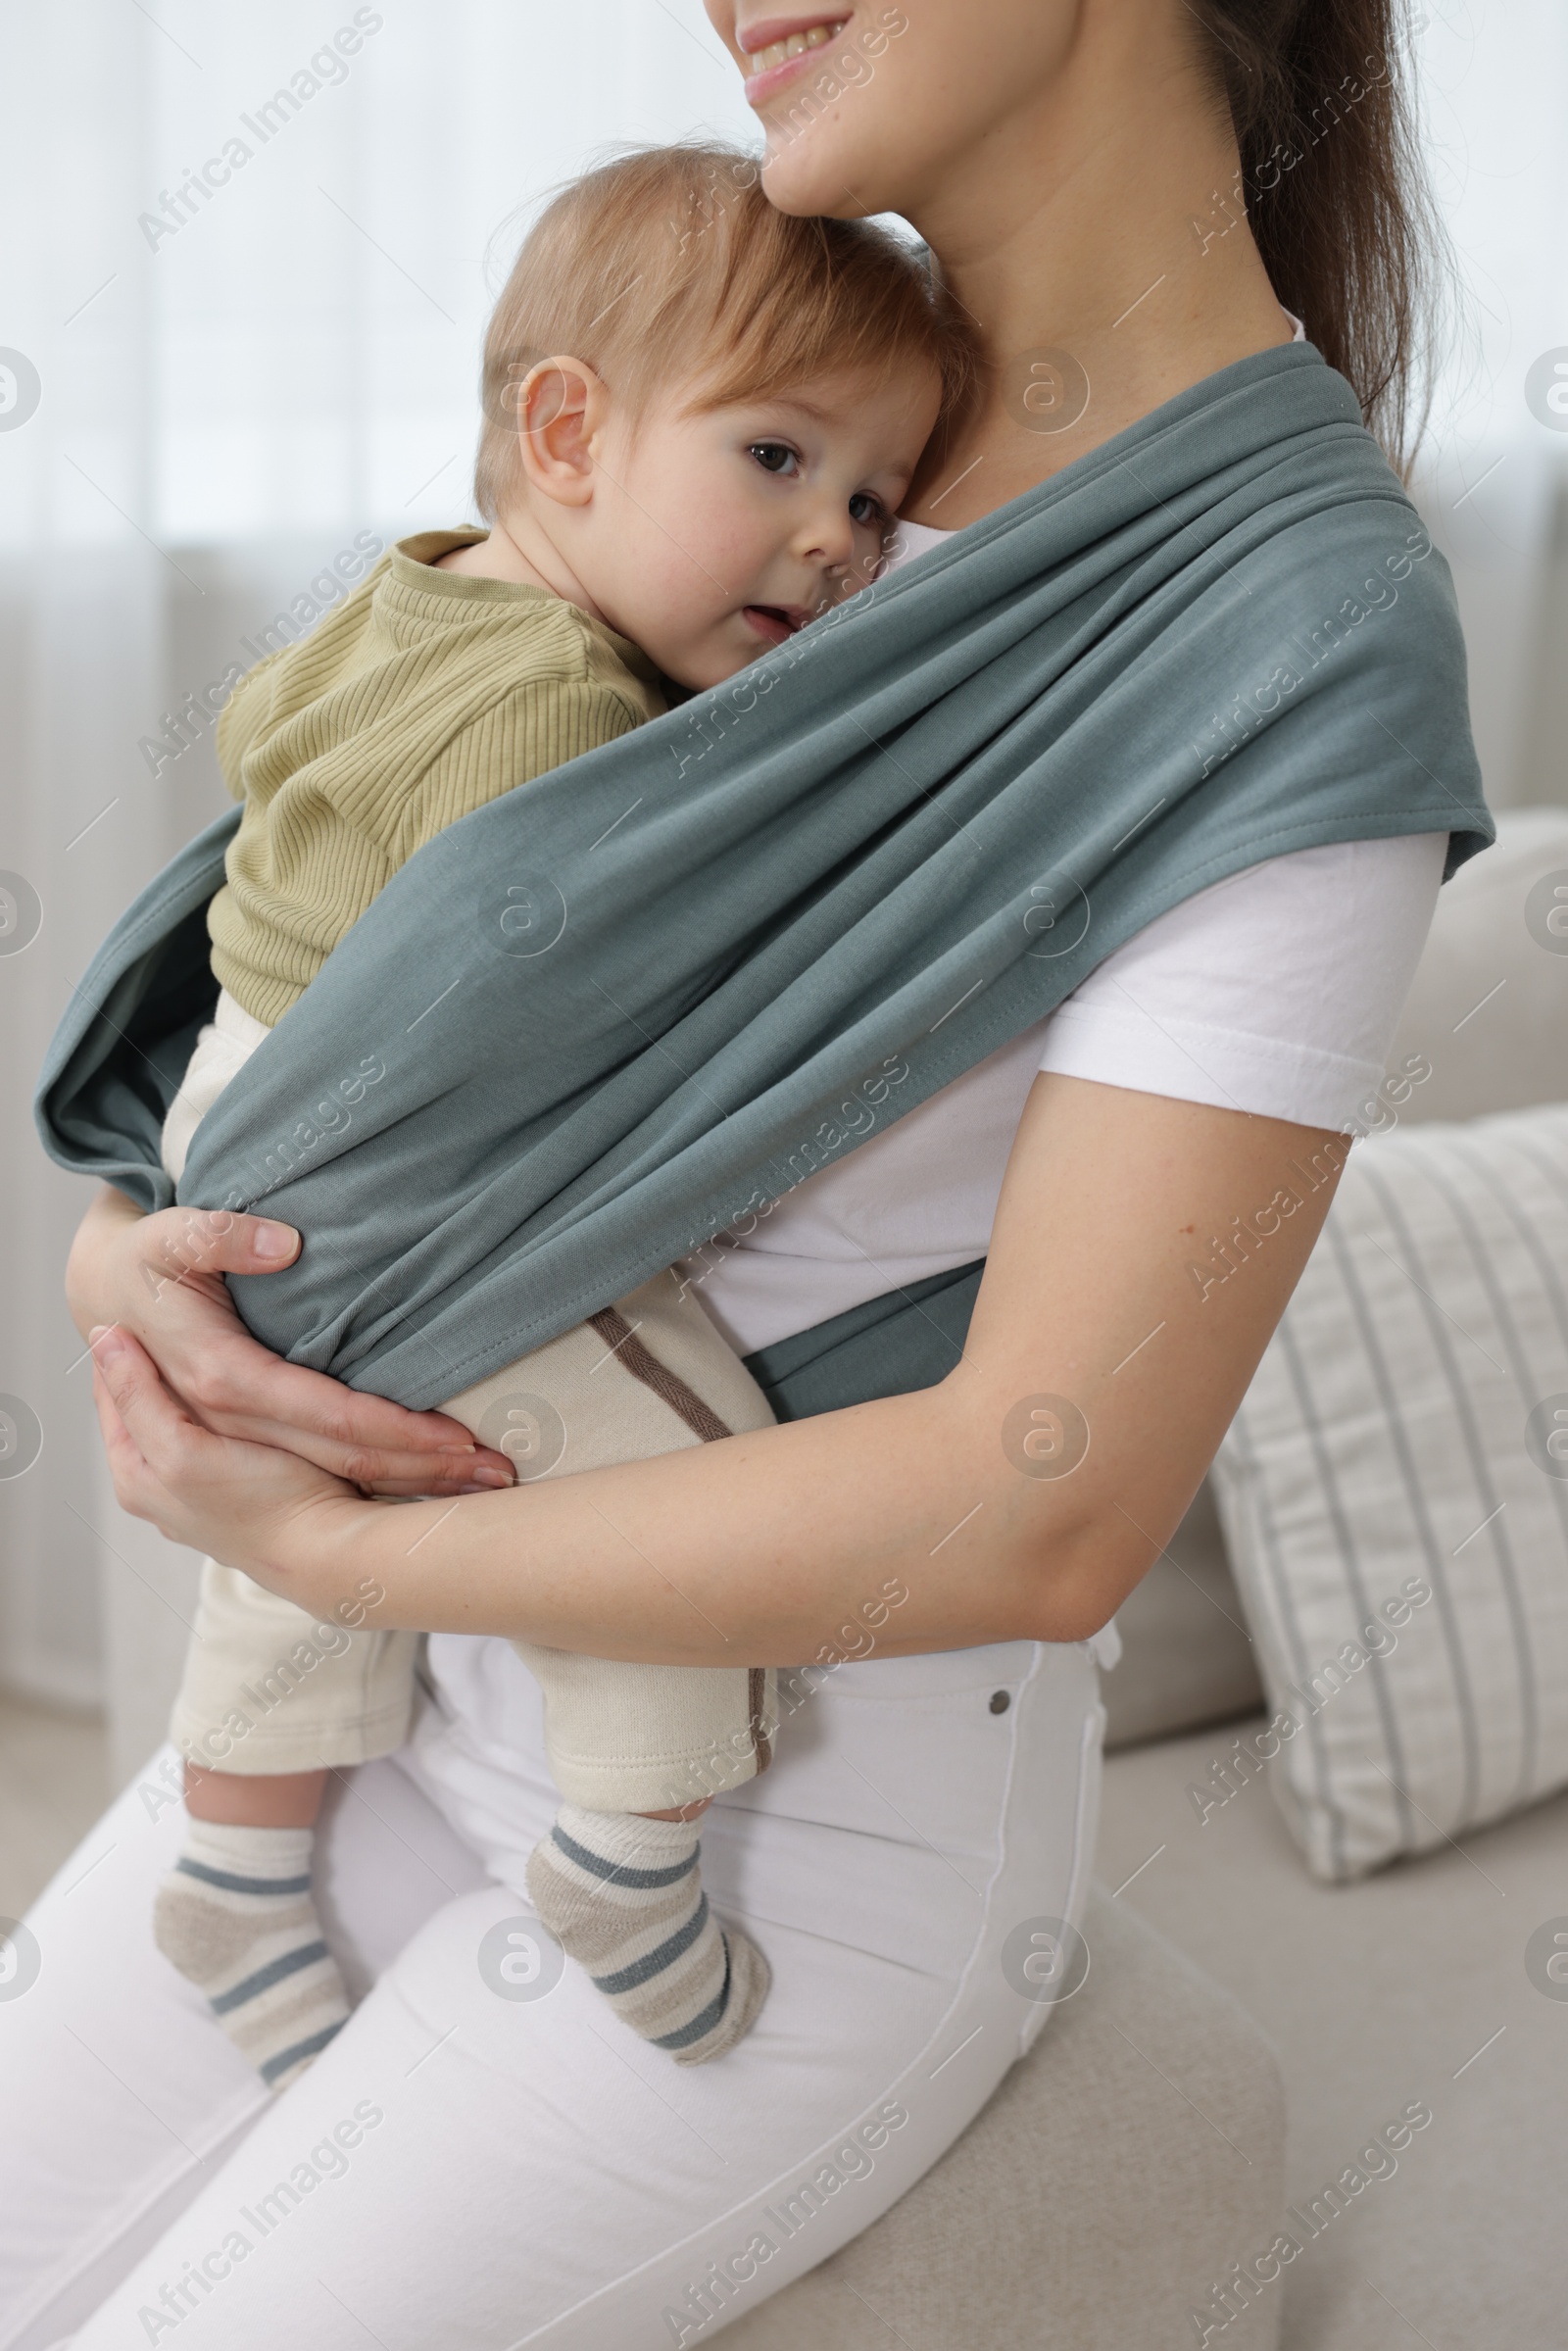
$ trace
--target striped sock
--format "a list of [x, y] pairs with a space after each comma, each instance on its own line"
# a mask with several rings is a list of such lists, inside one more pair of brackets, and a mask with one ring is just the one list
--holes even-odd
[[526, 1879], [539, 1917], [570, 1956], [585, 1968], [623, 2023], [685, 2066], [704, 2063], [724, 2053], [744, 2036], [760, 2012], [771, 1983], [767, 1963], [750, 1939], [733, 1928], [721, 1930], [710, 1911], [699, 1874], [699, 1835], [696, 1823], [661, 1821], [633, 1814], [597, 1812], [564, 1804], [550, 1836], [534, 1849]]
[[191, 1819], [180, 1858], [159, 1887], [154, 1914], [154, 1940], [178, 1972], [205, 1993], [223, 2030], [275, 2092], [297, 2078], [342, 2027], [350, 2009], [338, 1967], [328, 1951], [310, 1893], [314, 1830], [220, 1824]]

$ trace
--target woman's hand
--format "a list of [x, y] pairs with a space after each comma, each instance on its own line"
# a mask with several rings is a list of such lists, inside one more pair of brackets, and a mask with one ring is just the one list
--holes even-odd
[[216, 1435], [180, 1406], [146, 1351], [123, 1328], [95, 1328], [90, 1335], [94, 1366], [94, 1394], [117, 1497], [123, 1509], [156, 1525], [166, 1537], [248, 1573], [268, 1588], [320, 1614], [329, 1611], [341, 1596], [343, 1542], [368, 1515], [387, 1505], [367, 1502], [351, 1486], [285, 1450]]
[[514, 1473], [506, 1456], [477, 1446], [463, 1425], [437, 1412], [415, 1413], [274, 1355], [247, 1333], [222, 1277], [225, 1273], [264, 1274], [279, 1270], [297, 1255], [300, 1236], [290, 1227], [256, 1217], [176, 1207], [147, 1216], [122, 1195], [107, 1186], [82, 1219], [68, 1266], [67, 1295], [78, 1331], [111, 1325], [136, 1339], [193, 1422], [216, 1435], [288, 1451], [344, 1481], [390, 1495], [446, 1495], [512, 1485]]

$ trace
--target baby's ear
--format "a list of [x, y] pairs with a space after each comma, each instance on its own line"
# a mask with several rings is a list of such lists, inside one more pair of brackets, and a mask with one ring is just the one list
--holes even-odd
[[593, 441], [608, 417], [611, 397], [602, 379], [588, 364], [568, 355], [553, 355], [533, 366], [515, 394], [519, 458], [524, 476], [532, 488], [564, 505], [585, 505], [592, 494], [594, 468]]

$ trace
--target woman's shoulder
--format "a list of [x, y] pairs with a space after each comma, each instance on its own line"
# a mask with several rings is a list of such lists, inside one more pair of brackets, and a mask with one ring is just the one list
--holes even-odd
[[1102, 961], [1046, 1026], [1041, 1068], [1320, 1128], [1354, 1125], [1382, 1080], [1387, 1054], [1431, 924], [1447, 850], [1447, 833], [1435, 830], [1339, 841], [1286, 852], [1212, 884], [1157, 917]]

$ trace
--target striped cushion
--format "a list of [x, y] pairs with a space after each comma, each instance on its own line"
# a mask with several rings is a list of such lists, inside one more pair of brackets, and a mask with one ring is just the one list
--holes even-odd
[[1549, 1105], [1469, 1122], [1393, 1131], [1354, 1150], [1321, 1241], [1219, 1453], [1214, 1476], [1228, 1545], [1277, 1724], [1215, 1776], [1216, 1801], [1264, 1772], [1314, 1873], [1330, 1881], [1355, 1878], [1398, 1855], [1435, 1847], [1568, 1784], [1568, 1105]]

